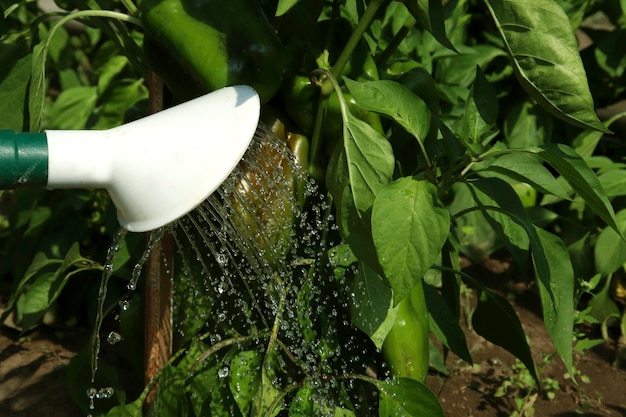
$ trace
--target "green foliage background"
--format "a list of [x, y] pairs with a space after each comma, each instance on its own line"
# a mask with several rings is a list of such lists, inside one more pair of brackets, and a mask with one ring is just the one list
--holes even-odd
[[[183, 242], [176, 274], [177, 353], [159, 375], [155, 415], [442, 416], [441, 406], [414, 370], [430, 360], [431, 369], [446, 374], [445, 358], [449, 350], [471, 362], [461, 326], [460, 287], [469, 286], [477, 295], [471, 325], [481, 336], [513, 353], [540, 382], [528, 341], [509, 301], [460, 269], [461, 255], [477, 262], [497, 250], [506, 250], [522, 273], [537, 286], [546, 326], [559, 356], [571, 372], [576, 310], [581, 299], [590, 300], [587, 315], [607, 324], [624, 317], [610, 290], [612, 277], [626, 262], [625, 168], [621, 112], [599, 120], [596, 110], [624, 100], [626, 60], [626, 3], [615, 0], [549, 0], [351, 1], [279, 0], [259, 3], [285, 48], [287, 62], [279, 92], [264, 105], [264, 114], [276, 113], [287, 128], [309, 138], [308, 170], [315, 181], [306, 193], [291, 185], [272, 197], [274, 214], [307, 197], [300, 216], [271, 223], [267, 214], [255, 212], [260, 235], [283, 236], [274, 245], [288, 250], [244, 259], [257, 273], [253, 280], [226, 280], [227, 270], [211, 260], [196, 264], [197, 254]], [[58, 2], [63, 9], [77, 11], [44, 13], [36, 3], [1, 0], [0, 17], [0, 128], [22, 131], [49, 129], [106, 129], [146, 115], [148, 59], [144, 53], [141, 16], [132, 2], [80, 1]], [[106, 251], [116, 227], [114, 208], [103, 191], [48, 191], [24, 188], [0, 194], [0, 277], [7, 306], [24, 332], [40, 324], [45, 313], [68, 293], [86, 300], [59, 315], [85, 326], [93, 321], [95, 298]], [[129, 324], [140, 322], [141, 294], [127, 293], [125, 286], [142, 251], [144, 236], [127, 235], [116, 259], [108, 304], [114, 310], [119, 297], [134, 297], [134, 310], [120, 312], [126, 355], [136, 374], [141, 374], [141, 331]], [[128, 400], [115, 369], [103, 364], [96, 385], [115, 387], [115, 396], [97, 404], [96, 414], [112, 416], [140, 416], [147, 391]], [[88, 358], [84, 353], [74, 360], [68, 386], [87, 413], [86, 376], [80, 374]], [[392, 331], [407, 320], [399, 315], [408, 301], [423, 308], [411, 330]], [[425, 332], [445, 346], [424, 356]], [[589, 37], [590, 45], [580, 51], [576, 35]], [[231, 314], [240, 321], [224, 321], [224, 314]], [[400, 364], [389, 358], [411, 358]], [[222, 295], [221, 282], [230, 287]], [[288, 228], [284, 236], [275, 227]]]

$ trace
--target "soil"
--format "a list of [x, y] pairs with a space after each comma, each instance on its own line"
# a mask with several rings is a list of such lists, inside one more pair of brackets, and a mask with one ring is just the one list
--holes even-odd
[[[558, 383], [558, 387], [546, 390], [544, 395], [540, 395], [526, 383], [513, 384], [504, 396], [494, 396], [505, 381], [513, 382], [515, 376], [524, 376], [525, 372], [514, 366], [516, 360], [511, 354], [479, 337], [471, 330], [467, 331], [468, 343], [474, 362], [473, 366], [450, 354], [445, 365], [450, 369], [450, 377], [434, 374], [428, 376], [427, 385], [438, 395], [447, 417], [498, 417], [519, 416], [528, 417], [533, 416], [573, 417], [581, 415], [593, 417], [610, 416], [626, 416], [626, 370], [612, 365], [616, 357], [616, 349], [611, 343], [604, 343], [574, 358], [578, 384], [572, 383], [559, 359], [544, 360], [545, 355], [555, 353], [540, 315], [535, 292], [519, 286], [507, 289], [507, 295], [516, 297], [512, 301], [528, 337], [543, 379], [550, 378]], [[73, 403], [65, 387], [65, 369], [70, 360], [87, 342], [89, 335], [83, 331], [56, 331], [51, 327], [44, 326], [23, 338], [15, 330], [4, 327], [0, 330], [0, 416], [29, 417], [85, 417]], [[491, 278], [505, 282], [501, 275], [490, 273]], [[520, 403], [525, 398], [525, 405], [516, 406], [516, 397]], [[596, 336], [591, 330], [590, 337]]]

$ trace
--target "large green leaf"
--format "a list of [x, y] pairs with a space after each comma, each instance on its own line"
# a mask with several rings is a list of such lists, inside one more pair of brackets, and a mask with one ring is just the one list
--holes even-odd
[[498, 116], [498, 102], [495, 90], [487, 80], [481, 69], [477, 65], [475, 80], [469, 92], [465, 106], [465, 111], [462, 118], [463, 124], [463, 129], [469, 144], [476, 144], [481, 142], [487, 135], [491, 133]]
[[609, 132], [597, 118], [585, 71], [578, 50], [577, 42], [567, 16], [555, 0], [485, 0], [486, 5], [510, 56], [518, 79], [529, 95], [539, 104], [556, 117], [583, 128], [592, 128], [600, 131]]
[[378, 192], [372, 211], [372, 234], [379, 261], [394, 292], [394, 300], [396, 304], [407, 296], [412, 287], [423, 278], [424, 274], [436, 261], [447, 238], [450, 227], [449, 212], [438, 199], [436, 186], [427, 181], [405, 177], [395, 181]]
[[519, 100], [509, 107], [506, 112], [506, 117], [503, 124], [503, 131], [506, 144], [511, 148], [525, 148], [533, 146], [540, 146], [546, 143], [549, 143], [552, 136], [553, 126], [553, 118], [540, 107], [531, 101], [524, 97], [524, 100]]
[[240, 410], [243, 416], [249, 415], [253, 400], [258, 390], [261, 383], [261, 375], [262, 355], [258, 350], [241, 351], [234, 356], [230, 363], [229, 384], [232, 395]]
[[546, 280], [537, 280], [541, 300], [544, 322], [557, 352], [565, 364], [567, 370], [571, 375], [573, 370], [572, 343], [572, 335], [574, 326], [575, 310], [575, 297], [574, 293], [575, 281], [574, 271], [567, 248], [560, 238], [540, 228], [536, 228], [543, 252], [548, 264], [550, 277], [546, 285]]
[[392, 148], [387, 139], [365, 122], [348, 113], [346, 126], [344, 128], [344, 149], [350, 186], [355, 206], [359, 213], [363, 213], [369, 210], [374, 200], [377, 191], [384, 187], [391, 179], [394, 169], [394, 158]]
[[376, 382], [380, 394], [379, 413], [379, 417], [446, 417], [436, 397], [425, 385], [413, 379], [407, 378], [402, 378], [397, 380], [383, 381]]
[[12, 45], [6, 46], [0, 42], [0, 62], [2, 62], [0, 70], [0, 111], [1, 117], [0, 128], [16, 130], [19, 131], [24, 129], [26, 117], [25, 112], [26, 107], [24, 104], [28, 97], [28, 89], [31, 73], [31, 69], [32, 53], [19, 58], [13, 63], [7, 55], [13, 55], [17, 45]]
[[501, 155], [492, 162], [488, 164], [489, 161], [483, 165], [478, 165], [476, 170], [488, 173], [490, 172], [500, 174], [517, 181], [525, 182], [532, 185], [535, 189], [545, 194], [551, 194], [567, 200], [569, 200], [569, 196], [551, 172], [547, 168], [543, 166], [542, 161], [534, 155], [530, 155], [519, 152], [513, 152], [507, 154]]
[[539, 155], [542, 159], [548, 163], [563, 176], [573, 189], [578, 193], [593, 212], [611, 227], [619, 233], [621, 233], [616, 221], [614, 211], [596, 175], [589, 167], [583, 159], [571, 148], [562, 144], [550, 144], [540, 147], [527, 149], [527, 151]]
[[[534, 226], [526, 216], [525, 212], [519, 203], [511, 193], [510, 187], [496, 179], [482, 179], [471, 183], [478, 198], [476, 202], [480, 205], [490, 205], [488, 198], [504, 211], [492, 209], [485, 210], [485, 214], [488, 218], [492, 218], [503, 229], [499, 232], [503, 238], [513, 239], [508, 247], [514, 250], [518, 245], [513, 243], [518, 240], [521, 233], [526, 233], [528, 245], [531, 251], [534, 270], [540, 292], [545, 324], [552, 340], [567, 369], [571, 371], [572, 364], [571, 335], [573, 327], [574, 307], [574, 277], [573, 270], [567, 249], [560, 239]], [[498, 212], [495, 216], [492, 210]], [[504, 217], [510, 217], [505, 221]]]
[[[621, 268], [626, 261], [626, 242], [613, 229], [606, 227], [601, 232], [598, 237], [594, 250], [595, 268], [596, 272], [606, 277]], [[626, 208], [617, 213], [616, 218], [622, 232], [626, 231]]]
[[442, 45], [449, 49], [454, 51], [455, 49], [446, 34], [446, 29], [444, 20], [443, 3], [438, 0], [408, 0], [403, 3], [419, 24], [422, 27], [432, 34], [435, 39]]
[[431, 113], [426, 103], [409, 89], [400, 83], [389, 80], [362, 82], [357, 82], [344, 78], [346, 84], [358, 106], [366, 110], [381, 113], [393, 119], [420, 142], [424, 140], [430, 129]]
[[439, 292], [434, 288], [425, 284], [424, 289], [426, 303], [430, 314], [430, 330], [444, 346], [461, 358], [471, 364], [472, 362], [471, 356], [467, 346], [465, 335], [459, 324], [458, 320], [455, 316], [445, 300]]
[[370, 337], [374, 344], [380, 349], [386, 336], [393, 324], [395, 315], [392, 302], [393, 294], [390, 288], [379, 275], [364, 263], [361, 263], [359, 271], [354, 280], [352, 288], [352, 295], [353, 301], [350, 306], [351, 318], [353, 324]]
[[478, 302], [475, 310], [472, 316], [472, 324], [475, 331], [487, 340], [502, 347], [517, 357], [527, 368], [539, 385], [539, 379], [534, 360], [523, 329], [519, 319], [513, 308], [506, 299], [475, 281], [471, 284], [477, 287], [478, 295]]

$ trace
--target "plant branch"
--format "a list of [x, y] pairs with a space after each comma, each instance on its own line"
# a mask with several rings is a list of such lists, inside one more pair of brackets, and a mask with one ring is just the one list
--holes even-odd
[[378, 10], [387, 0], [373, 0], [367, 7], [341, 53], [331, 70], [332, 73], [335, 78], [339, 78], [343, 73], [343, 71], [358, 43], [367, 29], [369, 28]]

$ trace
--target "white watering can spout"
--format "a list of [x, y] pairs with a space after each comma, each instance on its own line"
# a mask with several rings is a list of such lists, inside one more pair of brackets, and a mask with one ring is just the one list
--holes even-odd
[[43, 133], [19, 133], [0, 129], [0, 189], [9, 189], [28, 184], [44, 184], [49, 188], [105, 188], [117, 208], [119, 224], [130, 231], [148, 231], [165, 225], [185, 215], [200, 204], [223, 183], [242, 158], [254, 136], [260, 117], [260, 102], [257, 93], [249, 86], [235, 86], [224, 88], [139, 120], [109, 130], [99, 131], [47, 131]]

